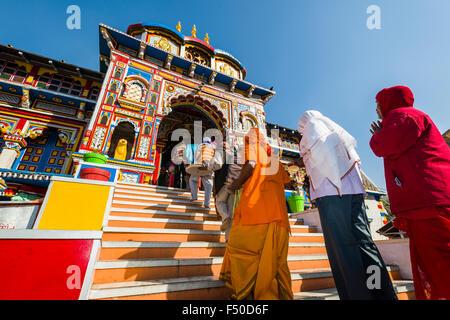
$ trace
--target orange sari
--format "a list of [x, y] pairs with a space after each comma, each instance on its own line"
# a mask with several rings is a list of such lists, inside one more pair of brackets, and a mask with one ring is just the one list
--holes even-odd
[[284, 192], [284, 184], [290, 181], [288, 175], [277, 159], [272, 159], [275, 163], [275, 170], [271, 170], [269, 157], [270, 151], [262, 136], [257, 129], [252, 129], [250, 133], [250, 140], [256, 137], [256, 143], [246, 142], [246, 160], [255, 160], [255, 166], [252, 175], [243, 186], [240, 201], [233, 214], [233, 224], [231, 228], [223, 262], [220, 277], [232, 291], [232, 298], [237, 300], [244, 299], [252, 292], [255, 300], [293, 299], [290, 273], [287, 262], [290, 230]]

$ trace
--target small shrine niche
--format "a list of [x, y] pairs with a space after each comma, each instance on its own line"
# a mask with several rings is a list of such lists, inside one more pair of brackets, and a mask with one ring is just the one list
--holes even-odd
[[147, 124], [144, 128], [143, 134], [148, 136], [151, 135], [151, 127], [148, 125]]
[[111, 135], [110, 147], [108, 151], [108, 157], [119, 160], [128, 161], [131, 157], [133, 147], [135, 140], [135, 132], [133, 124], [127, 121], [122, 121], [115, 127], [112, 136]]
[[102, 115], [101, 119], [100, 120], [100, 124], [106, 126], [108, 124], [109, 118], [107, 115]]

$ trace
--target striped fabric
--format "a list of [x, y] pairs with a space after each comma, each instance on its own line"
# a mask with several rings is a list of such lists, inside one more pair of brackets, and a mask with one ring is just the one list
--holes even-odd
[[213, 148], [209, 146], [202, 144], [201, 146], [200, 144], [198, 151], [197, 150], [196, 164], [201, 164], [205, 162], [208, 164], [213, 157], [215, 152]]

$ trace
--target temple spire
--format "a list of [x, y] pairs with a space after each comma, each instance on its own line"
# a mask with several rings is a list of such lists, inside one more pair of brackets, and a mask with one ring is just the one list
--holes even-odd
[[176, 30], [179, 32], [181, 32], [182, 28], [181, 27], [181, 23], [179, 20], [178, 23], [176, 27]]
[[196, 32], [197, 32], [195, 24], [194, 23], [191, 33], [192, 37], [196, 38]]
[[210, 40], [208, 33], [206, 33], [205, 36], [204, 40], [208, 45]]

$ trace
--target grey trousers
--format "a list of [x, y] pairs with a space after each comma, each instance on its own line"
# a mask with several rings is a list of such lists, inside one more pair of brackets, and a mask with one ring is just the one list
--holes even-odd
[[[234, 202], [235, 196], [235, 191], [230, 191], [225, 184], [219, 191], [216, 196], [215, 201], [217, 211], [221, 217], [222, 222], [228, 218], [233, 219]], [[225, 232], [225, 237], [228, 241], [228, 237], [232, 224], [231, 222]]]
[[[205, 194], [204, 199], [204, 205], [209, 207], [210, 199], [213, 187], [214, 179], [212, 174], [209, 175], [200, 177], [202, 183], [204, 187]], [[198, 189], [199, 177], [197, 176], [191, 176], [189, 180], [189, 184], [191, 195], [193, 200], [197, 200], [197, 193]]]
[[398, 299], [383, 260], [371, 236], [362, 193], [357, 195], [329, 196], [317, 198], [316, 202], [319, 212], [326, 248], [337, 290], [341, 300], [394, 300]]

